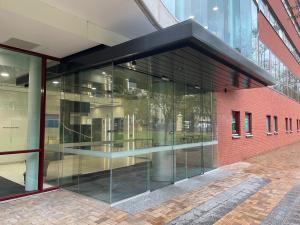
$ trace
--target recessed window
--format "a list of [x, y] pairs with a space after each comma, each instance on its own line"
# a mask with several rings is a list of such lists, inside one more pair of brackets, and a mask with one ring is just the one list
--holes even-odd
[[232, 135], [239, 136], [240, 134], [240, 112], [236, 111], [232, 111]]
[[290, 125], [290, 131], [291, 133], [293, 129], [292, 122], [292, 118], [289, 119]]
[[285, 129], [287, 133], [289, 131], [289, 127], [288, 118], [285, 118]]
[[268, 134], [271, 134], [272, 131], [271, 126], [271, 117], [272, 116], [268, 115], [266, 117], [266, 130]]
[[245, 133], [248, 134], [252, 134], [252, 113], [246, 112], [245, 115]]
[[274, 116], [273, 120], [274, 118], [274, 134], [275, 132], [278, 133], [278, 121], [277, 116]]

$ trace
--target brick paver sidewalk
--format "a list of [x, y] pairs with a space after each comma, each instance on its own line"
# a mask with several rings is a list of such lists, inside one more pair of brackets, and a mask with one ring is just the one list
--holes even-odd
[[130, 214], [93, 199], [63, 190], [37, 195], [8, 202], [0, 203], [0, 225], [19, 224], [66, 224], [125, 224], [130, 225], [139, 224], [235, 224], [245, 225], [250, 224], [287, 224], [300, 224], [300, 143], [296, 143], [248, 160], [243, 163], [239, 163], [223, 167], [222, 169], [230, 171], [231, 175], [173, 198], [153, 207], [134, 214]]

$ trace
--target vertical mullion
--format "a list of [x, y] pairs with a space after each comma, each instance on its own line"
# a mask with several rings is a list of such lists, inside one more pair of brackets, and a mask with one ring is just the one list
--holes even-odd
[[44, 147], [45, 141], [44, 143], [45, 133], [45, 117], [46, 97], [46, 69], [47, 59], [46, 57], [42, 57], [42, 62], [41, 77], [42, 75], [41, 84], [41, 94], [40, 113], [40, 131], [39, 150], [40, 148], [39, 157], [39, 164], [38, 183], [38, 190], [41, 191], [43, 190], [43, 186], [44, 166]]

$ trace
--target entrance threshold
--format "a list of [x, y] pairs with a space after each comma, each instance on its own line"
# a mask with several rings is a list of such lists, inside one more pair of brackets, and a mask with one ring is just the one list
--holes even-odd
[[116, 208], [131, 214], [135, 214], [148, 209], [156, 206], [175, 197], [186, 193], [216, 181], [217, 180], [223, 179], [232, 175], [232, 173], [226, 170], [218, 168], [207, 173], [183, 180], [174, 184], [165, 187], [151, 192], [147, 192], [119, 202], [112, 204], [112, 207]]

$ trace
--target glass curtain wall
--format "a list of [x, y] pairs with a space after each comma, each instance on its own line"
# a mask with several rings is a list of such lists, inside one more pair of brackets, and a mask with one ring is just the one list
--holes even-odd
[[180, 22], [189, 19], [193, 19], [233, 48], [234, 48], [242, 54], [253, 61], [258, 62], [257, 54], [258, 50], [258, 22], [257, 15], [258, 11], [256, 3], [252, 0], [162, 0], [168, 9]]
[[300, 102], [300, 81], [294, 73], [290, 71], [288, 67], [268, 48], [265, 44], [260, 41], [259, 44], [259, 60], [260, 66], [271, 74], [274, 78], [276, 82], [276, 84], [272, 87], [276, 90], [299, 102]]
[[41, 95], [42, 59], [38, 57], [0, 48], [0, 132], [1, 136], [0, 147], [0, 200], [5, 197], [29, 193], [38, 190], [38, 181], [40, 130], [40, 111]]
[[[217, 143], [215, 134], [214, 97], [211, 91], [201, 89], [194, 84], [190, 84], [184, 79], [178, 80], [173, 76], [165, 77], [161, 75], [164, 69], [153, 66], [154, 61], [150, 58], [121, 64], [81, 71], [47, 80], [47, 115], [46, 140], [48, 140], [46, 148], [47, 162], [45, 185], [51, 185], [58, 184], [70, 190], [104, 201], [111, 203], [149, 191], [157, 189], [189, 177], [201, 174], [216, 167], [216, 149]], [[147, 62], [147, 72], [139, 70], [137, 67]], [[181, 71], [180, 77], [185, 77], [185, 72]]]

